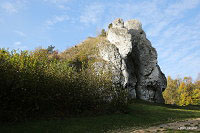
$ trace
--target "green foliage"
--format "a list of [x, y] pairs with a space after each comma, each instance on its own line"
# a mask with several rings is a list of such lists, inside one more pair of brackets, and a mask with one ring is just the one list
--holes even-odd
[[109, 29], [112, 28], [112, 23], [110, 23], [108, 27]]
[[166, 89], [163, 93], [163, 95], [167, 104], [176, 104], [181, 106], [190, 105], [188, 104], [196, 105], [200, 105], [200, 81], [197, 80], [197, 81], [193, 83], [192, 80], [192, 78], [188, 77], [183, 78], [185, 79], [176, 79], [174, 80], [170, 78], [172, 77], [168, 77], [168, 85]]
[[105, 29], [102, 29], [101, 32], [100, 36], [105, 37], [106, 37], [106, 33]]
[[[56, 58], [51, 57], [53, 53], [50, 55], [47, 49], [37, 49], [34, 51], [24, 51], [18, 52], [14, 50], [10, 52], [4, 49], [0, 49], [0, 109], [0, 120], [8, 121], [19, 120], [32, 117], [44, 115], [54, 115], [59, 116], [73, 114], [79, 114], [87, 110], [94, 112], [100, 112], [104, 110], [109, 109], [112, 105], [113, 101], [126, 100], [121, 98], [119, 92], [116, 93], [115, 88], [113, 88], [111, 81], [111, 76], [105, 73], [98, 77], [95, 72], [93, 72], [92, 68], [86, 67], [84, 66], [85, 60], [81, 58], [78, 58], [81, 63], [81, 67], [79, 71], [75, 70], [74, 66], [70, 66], [70, 61], [66, 60], [60, 60]], [[122, 103], [126, 105], [126, 102]], [[109, 101], [109, 97], [111, 100]]]
[[177, 88], [178, 88], [180, 83], [178, 79], [173, 80], [170, 76], [169, 76], [167, 80], [167, 87], [163, 93], [164, 98], [166, 103], [169, 104], [179, 104], [177, 103], [178, 99], [178, 93], [175, 92], [177, 92]]
[[49, 45], [47, 49], [48, 53], [52, 54], [54, 51], [55, 46], [50, 45], [50, 47]]

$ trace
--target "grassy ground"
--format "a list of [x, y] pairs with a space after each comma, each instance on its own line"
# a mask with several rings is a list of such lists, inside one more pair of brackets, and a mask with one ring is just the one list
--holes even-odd
[[42, 120], [38, 120], [20, 123], [10, 124], [0, 124], [0, 132], [3, 133], [44, 133], [48, 132], [49, 133], [53, 132], [60, 133], [79, 133], [90, 132], [94, 133], [103, 132], [115, 132], [120, 131], [124, 132], [130, 129], [144, 128], [158, 124], [164, 123], [190, 118], [195, 118], [200, 117], [200, 107], [182, 107], [182, 108], [166, 105], [152, 104], [139, 101], [135, 101], [135, 103], [131, 104], [129, 108], [130, 109], [129, 113], [125, 114], [116, 113], [114, 114], [97, 116], [76, 118], [66, 118], [60, 119]]

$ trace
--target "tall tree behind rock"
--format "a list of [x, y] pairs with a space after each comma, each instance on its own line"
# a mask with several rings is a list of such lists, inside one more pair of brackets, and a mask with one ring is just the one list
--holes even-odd
[[170, 77], [168, 77], [168, 84], [166, 89], [163, 93], [164, 99], [165, 99], [165, 103], [170, 104], [176, 104], [181, 106], [190, 105], [188, 104], [196, 105], [200, 105], [200, 80], [198, 81], [192, 82], [192, 78], [190, 77], [184, 77], [184, 79], [176, 78], [178, 79], [173, 79]]
[[177, 91], [180, 85], [180, 81], [181, 83], [180, 79], [176, 79], [174, 80], [169, 76], [168, 75], [167, 83], [167, 87], [165, 91], [163, 92], [163, 96], [165, 100], [166, 103], [169, 104], [178, 104], [179, 99], [179, 95]]

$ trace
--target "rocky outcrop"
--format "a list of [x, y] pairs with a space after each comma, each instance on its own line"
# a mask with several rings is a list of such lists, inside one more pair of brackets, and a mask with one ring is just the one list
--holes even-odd
[[164, 103], [164, 99], [163, 98], [162, 93], [166, 87], [166, 79], [164, 75], [161, 71], [158, 65], [157, 60], [157, 54], [156, 50], [152, 46], [150, 41], [146, 37], [145, 33], [142, 28], [142, 24], [137, 20], [130, 20], [125, 22], [121, 19], [117, 19], [111, 23], [107, 32], [107, 40], [110, 42], [106, 45], [101, 45], [99, 54], [103, 60], [107, 61], [112, 68], [113, 78], [113, 84], [121, 84], [124, 88], [128, 88], [129, 92], [131, 98], [137, 98], [151, 102]]

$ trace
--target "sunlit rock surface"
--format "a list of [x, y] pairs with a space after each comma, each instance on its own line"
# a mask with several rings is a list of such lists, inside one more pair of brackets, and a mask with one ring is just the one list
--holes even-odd
[[121, 19], [116, 19], [111, 23], [107, 32], [107, 39], [110, 44], [108, 45], [104, 45], [104, 47], [100, 47], [100, 55], [103, 60], [107, 61], [112, 68], [113, 78], [113, 84], [121, 84], [124, 88], [128, 88], [130, 97], [134, 99], [137, 98], [151, 102], [164, 103], [164, 99], [163, 98], [162, 93], [166, 87], [166, 83], [167, 84], [165, 75], [162, 72], [157, 62], [157, 54], [156, 50], [152, 46], [150, 41], [146, 37], [145, 33], [142, 28], [142, 24], [137, 20], [130, 20], [125, 22]]

